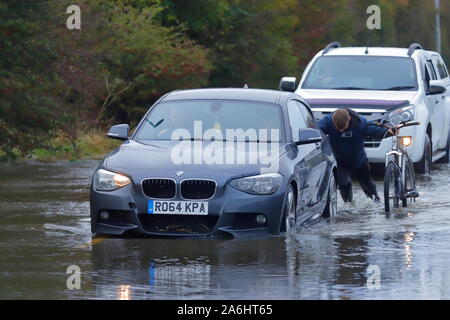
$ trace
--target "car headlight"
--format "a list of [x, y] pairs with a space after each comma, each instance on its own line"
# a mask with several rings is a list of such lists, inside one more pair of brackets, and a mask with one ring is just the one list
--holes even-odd
[[108, 171], [103, 169], [99, 169], [95, 174], [93, 182], [95, 190], [102, 191], [113, 191], [123, 187], [131, 183], [131, 179], [126, 176], [116, 173]]
[[415, 117], [415, 107], [412, 105], [408, 105], [410, 106], [403, 107], [390, 112], [388, 118], [390, 123], [394, 125], [398, 125], [398, 124], [406, 122], [413, 121]]
[[247, 193], [264, 195], [265, 194], [271, 194], [275, 193], [278, 189], [280, 185], [282, 180], [282, 176], [277, 173], [271, 173], [235, 179], [230, 182], [230, 185], [237, 189]]
[[401, 136], [403, 137], [398, 137], [400, 138], [400, 142], [403, 146], [408, 147], [412, 145], [412, 141], [413, 141], [411, 136]]

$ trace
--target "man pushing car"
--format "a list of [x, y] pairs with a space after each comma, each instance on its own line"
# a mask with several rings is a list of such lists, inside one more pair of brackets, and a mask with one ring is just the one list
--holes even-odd
[[344, 202], [353, 202], [352, 183], [352, 177], [356, 178], [361, 186], [365, 194], [376, 202], [380, 201], [375, 185], [371, 177], [371, 171], [367, 156], [364, 147], [364, 139], [367, 137], [378, 139], [382, 139], [386, 134], [393, 135], [392, 131], [382, 127], [369, 125], [367, 120], [356, 112], [350, 109], [338, 109], [333, 113], [324, 117], [319, 121], [318, 126], [323, 132], [329, 136], [331, 145], [337, 162], [337, 184]]

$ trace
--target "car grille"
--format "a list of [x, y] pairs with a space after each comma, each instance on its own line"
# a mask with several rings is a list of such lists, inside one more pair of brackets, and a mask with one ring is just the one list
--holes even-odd
[[[384, 113], [377, 112], [373, 113], [369, 112], [359, 112], [359, 115], [364, 117], [369, 121], [376, 121], [380, 119], [384, 116]], [[368, 148], [377, 148], [379, 147], [381, 143], [381, 139], [379, 139], [367, 138], [364, 143], [365, 147]], [[332, 113], [331, 111], [314, 111], [314, 117], [315, 117], [317, 121], [319, 121], [325, 116]], [[340, 106], [336, 106], [337, 109]]]
[[181, 184], [181, 196], [185, 199], [209, 199], [214, 195], [216, 187], [216, 182], [209, 180], [184, 180]]
[[376, 139], [372, 138], [372, 139], [369, 138], [364, 141], [364, 146], [367, 148], [377, 148], [379, 147], [381, 143], [381, 139]]
[[175, 215], [142, 214], [140, 214], [139, 217], [140, 222], [145, 231], [154, 233], [167, 234], [182, 234], [186, 235], [205, 234], [212, 232], [218, 221], [219, 215], [197, 216]]
[[144, 194], [148, 197], [153, 198], [163, 198], [167, 199], [170, 198], [174, 198], [176, 193], [176, 186], [175, 181], [168, 179], [146, 179], [142, 181], [142, 186]]
[[[384, 115], [386, 113], [382, 112], [373, 112], [375, 113], [369, 112], [360, 112], [358, 113], [361, 117], [362, 116], [368, 120], [369, 121], [375, 121], [381, 119]], [[327, 115], [334, 113], [330, 111], [314, 111], [314, 108], [313, 110], [313, 114], [316, 120], [319, 121], [324, 117]], [[336, 108], [339, 108], [339, 106], [336, 106]]]

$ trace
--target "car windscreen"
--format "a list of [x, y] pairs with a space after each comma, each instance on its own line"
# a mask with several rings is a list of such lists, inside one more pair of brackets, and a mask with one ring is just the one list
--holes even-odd
[[417, 90], [417, 78], [413, 59], [406, 57], [362, 56], [324, 56], [317, 59], [309, 71], [305, 81], [302, 86], [303, 89], [320, 89], [343, 90], [388, 90], [397, 91], [408, 90], [412, 91]]
[[181, 135], [183, 139], [200, 140], [229, 140], [230, 134], [234, 132], [238, 134], [233, 137], [233, 141], [256, 142], [264, 141], [271, 142], [279, 142], [284, 141], [283, 121], [281, 107], [275, 104], [248, 101], [214, 100], [185, 100], [181, 101], [170, 101], [159, 103], [152, 108], [138, 129], [134, 139], [138, 141], [153, 140], [180, 140]]

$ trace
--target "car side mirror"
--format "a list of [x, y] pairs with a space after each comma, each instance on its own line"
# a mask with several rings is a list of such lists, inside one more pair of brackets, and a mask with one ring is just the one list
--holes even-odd
[[296, 89], [296, 77], [283, 77], [280, 81], [279, 86], [279, 90], [281, 91], [294, 92]]
[[430, 88], [428, 94], [429, 95], [431, 95], [442, 94], [446, 92], [446, 89], [444, 85], [441, 81], [437, 80], [431, 80], [430, 83]]
[[307, 144], [318, 143], [322, 141], [322, 136], [319, 130], [315, 129], [311, 129], [309, 128], [307, 129], [300, 129], [299, 132], [299, 137], [298, 141], [295, 141], [296, 145], [303, 145]]
[[128, 124], [118, 124], [120, 125], [115, 125], [111, 127], [107, 135], [109, 138], [116, 139], [120, 140], [125, 141], [129, 139], [129, 129], [130, 129]]

